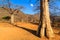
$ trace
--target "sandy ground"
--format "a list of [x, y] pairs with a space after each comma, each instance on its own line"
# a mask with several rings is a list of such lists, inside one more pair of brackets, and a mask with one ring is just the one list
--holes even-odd
[[[0, 23], [0, 40], [49, 40], [49, 39], [45, 38], [41, 38], [36, 36], [36, 33], [38, 25], [36, 25], [29, 23], [17, 22], [15, 26], [8, 23]], [[60, 36], [56, 35], [55, 34], [55, 38], [53, 40], [60, 40]], [[53, 39], [50, 39], [51, 40]]]

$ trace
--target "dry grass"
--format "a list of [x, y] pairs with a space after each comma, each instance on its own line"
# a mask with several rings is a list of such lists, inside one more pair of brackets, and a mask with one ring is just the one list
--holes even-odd
[[[0, 23], [0, 40], [48, 40], [48, 39], [44, 37], [45, 38], [41, 38], [36, 36], [36, 32], [38, 27], [38, 25], [33, 25], [35, 24], [21, 22], [17, 22], [15, 26], [8, 23]], [[59, 37], [60, 39], [60, 36], [56, 35], [55, 34], [55, 38], [53, 40], [60, 40]], [[53, 39], [49, 39], [51, 40]]]

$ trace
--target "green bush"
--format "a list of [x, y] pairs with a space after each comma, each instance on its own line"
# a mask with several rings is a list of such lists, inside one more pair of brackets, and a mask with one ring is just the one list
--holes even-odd
[[3, 16], [2, 19], [7, 20], [11, 19], [10, 18], [10, 16]]

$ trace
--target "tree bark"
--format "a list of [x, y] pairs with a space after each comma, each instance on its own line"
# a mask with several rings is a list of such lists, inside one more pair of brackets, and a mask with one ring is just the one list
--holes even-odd
[[50, 18], [49, 9], [48, 4], [48, 0], [42, 0], [40, 1], [41, 5], [41, 11], [40, 18], [39, 25], [37, 33], [38, 37], [40, 35], [42, 37], [46, 36], [49, 37], [54, 37], [54, 35], [53, 31], [51, 27]]
[[11, 14], [11, 24], [15, 23], [14, 22], [14, 14]]
[[[41, 10], [40, 17], [39, 25], [37, 33], [37, 36], [44, 37], [45, 35], [45, 16], [44, 18], [45, 11], [43, 10], [44, 8], [44, 0], [41, 0], [40, 2], [41, 4], [41, 8], [40, 6]], [[43, 15], [43, 13], [44, 13], [44, 14]]]
[[51, 27], [50, 16], [49, 11], [48, 0], [45, 0], [45, 4], [44, 2], [45, 6], [44, 8], [45, 8], [44, 12], [45, 10], [45, 14], [46, 24], [46, 31], [47, 35], [46, 33], [47, 37], [54, 37], [54, 35], [53, 31]]

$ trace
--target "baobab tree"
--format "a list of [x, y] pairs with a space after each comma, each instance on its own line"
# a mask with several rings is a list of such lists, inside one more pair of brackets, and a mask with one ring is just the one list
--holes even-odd
[[10, 15], [11, 13], [11, 19], [10, 23], [13, 24], [14, 22], [14, 12], [16, 12], [16, 10], [18, 14], [18, 10], [25, 8], [22, 6], [20, 6], [12, 4], [10, 0], [2, 0], [2, 8], [6, 10]]
[[40, 5], [41, 3], [40, 8], [41, 8], [40, 12], [41, 10], [40, 17], [39, 26], [37, 31], [37, 35], [42, 37], [46, 36], [50, 38], [50, 37], [54, 37], [54, 35], [53, 31], [51, 27], [50, 16], [49, 12], [49, 8], [48, 1], [50, 0], [40, 0]]
[[[51, 38], [49, 37], [54, 37], [54, 33], [52, 29], [50, 20], [49, 7], [49, 2], [48, 4], [49, 0], [37, 0], [35, 3], [39, 1], [40, 1], [40, 5], [38, 5], [36, 10], [41, 10], [40, 11], [40, 15], [39, 26], [37, 30], [37, 36], [45, 37], [44, 36]], [[28, 1], [30, 2], [32, 0]], [[39, 8], [40, 8], [41, 9], [39, 9]]]

